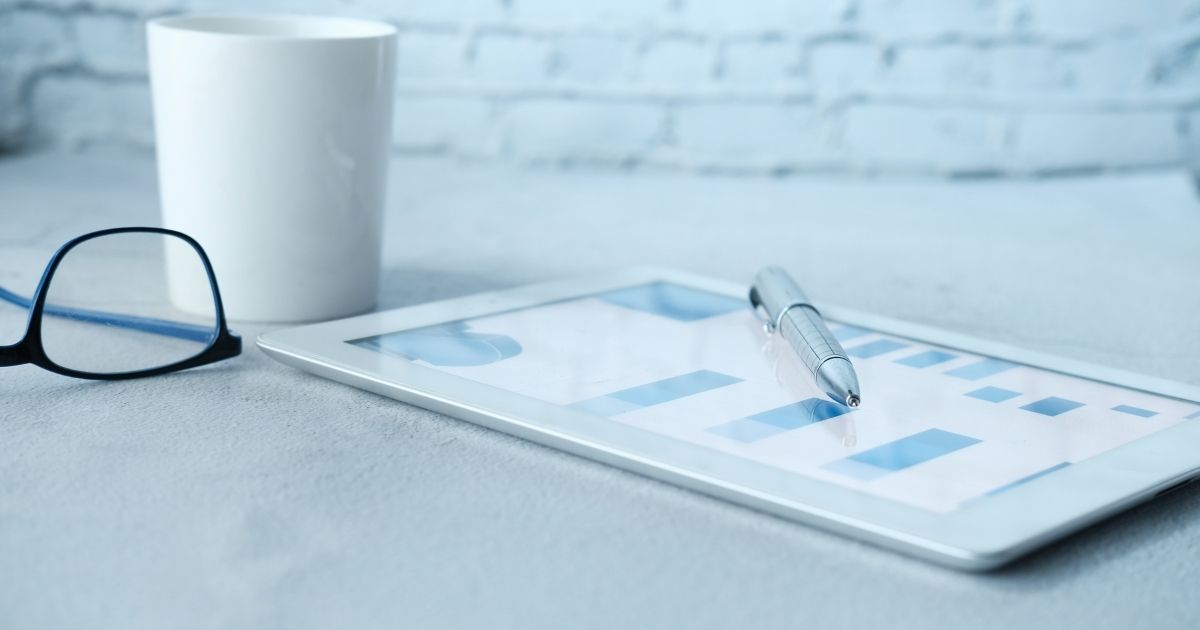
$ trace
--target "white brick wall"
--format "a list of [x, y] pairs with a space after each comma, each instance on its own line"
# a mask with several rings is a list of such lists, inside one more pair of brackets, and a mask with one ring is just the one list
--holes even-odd
[[394, 119], [406, 121], [404, 125], [395, 125], [393, 129], [393, 145], [399, 151], [409, 153], [439, 155], [449, 154], [475, 158], [496, 156], [499, 150], [499, 135], [492, 106], [479, 99], [447, 97], [432, 97], [419, 99], [398, 99], [395, 105]]
[[95, 145], [145, 147], [152, 143], [153, 130], [148, 123], [151, 117], [149, 91], [146, 82], [108, 81], [102, 90], [97, 89], [94, 81], [83, 77], [67, 75], [52, 75], [40, 82], [31, 104], [43, 128], [55, 130], [55, 140], [64, 147], [71, 149], [87, 148]]
[[718, 79], [736, 89], [753, 90], [768, 90], [784, 88], [788, 82], [798, 83], [801, 69], [801, 47], [796, 43], [780, 37], [745, 41], [732, 41], [722, 46], [718, 71]]
[[1176, 164], [1181, 160], [1185, 151], [1182, 130], [1184, 123], [1170, 113], [1158, 111], [1116, 111], [1110, 112], [1068, 113], [1064, 112], [1030, 113], [1023, 116], [1017, 128], [1016, 159], [1040, 169], [1098, 169], [1117, 161], [1127, 161], [1148, 166]]
[[72, 17], [70, 23], [80, 58], [91, 70], [103, 75], [129, 75], [135, 77], [144, 77], [147, 72], [146, 41], [142, 24], [118, 14], [94, 13], [83, 13]]
[[444, 81], [449, 78], [459, 76], [466, 59], [466, 40], [456, 33], [414, 31], [401, 33], [397, 38], [397, 77], [401, 84], [415, 84]]
[[830, 129], [811, 105], [774, 103], [764, 104], [727, 103], [723, 104], [699, 104], [681, 109], [676, 113], [675, 131], [678, 148], [686, 155], [694, 156], [702, 164], [709, 164], [728, 169], [740, 168], [767, 169], [780, 165], [788, 165], [809, 168], [827, 166], [835, 156], [836, 147], [831, 142]]
[[67, 22], [55, 16], [37, 12], [0, 10], [0, 149], [14, 148], [19, 145], [23, 131], [33, 123], [30, 105], [30, 95], [37, 82], [54, 69], [72, 64], [77, 56]]
[[280, 10], [376, 17], [400, 28], [394, 152], [457, 159], [602, 168], [658, 168], [782, 176], [805, 171], [947, 175], [1020, 175], [1184, 166], [1200, 169], [1200, 0], [354, 0], [0, 0], [0, 150], [47, 146], [68, 150], [98, 146], [153, 148], [142, 22], [153, 15], [202, 10]]
[[904, 170], [963, 173], [979, 173], [997, 170], [1004, 163], [1005, 115], [987, 109], [939, 107], [935, 110], [919, 106], [866, 104], [849, 108], [846, 118], [845, 143], [861, 167], [875, 171]]
[[648, 153], [654, 146], [661, 131], [663, 114], [660, 108], [650, 104], [613, 101], [589, 100], [538, 99], [510, 104], [505, 129], [506, 141], [516, 157], [540, 161], [557, 161], [567, 163], [629, 163]]

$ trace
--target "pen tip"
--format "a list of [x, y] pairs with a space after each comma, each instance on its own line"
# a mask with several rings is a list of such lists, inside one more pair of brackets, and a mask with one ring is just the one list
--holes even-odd
[[861, 402], [860, 397], [854, 394], [847, 395], [846, 403], [849, 407], [856, 408], [860, 406]]

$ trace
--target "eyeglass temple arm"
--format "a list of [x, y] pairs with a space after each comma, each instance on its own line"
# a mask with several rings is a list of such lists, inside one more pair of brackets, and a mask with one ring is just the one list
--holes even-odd
[[[154, 318], [61, 306], [46, 303], [42, 314], [102, 325], [107, 325], [203, 343], [210, 343], [217, 333], [214, 328]], [[0, 285], [0, 299], [25, 308], [32, 308], [33, 300], [11, 292]], [[6, 347], [0, 347], [0, 365], [5, 365]]]

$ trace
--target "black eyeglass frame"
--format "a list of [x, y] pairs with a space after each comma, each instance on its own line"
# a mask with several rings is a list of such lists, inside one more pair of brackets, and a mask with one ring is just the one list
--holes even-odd
[[[120, 227], [101, 230], [85, 234], [68, 241], [56, 251], [43, 273], [32, 300], [26, 331], [19, 343], [8, 346], [0, 346], [0, 367], [32, 364], [55, 373], [76, 378], [111, 381], [155, 376], [210, 364], [237, 356], [241, 353], [242, 343], [241, 338], [229, 330], [215, 274], [207, 254], [198, 242], [186, 234], [169, 229], [153, 227]], [[148, 233], [175, 237], [189, 244], [199, 256], [208, 278], [214, 303], [216, 319], [216, 333], [210, 341], [208, 347], [192, 357], [173, 363], [149, 369], [114, 373], [98, 373], [75, 370], [57, 364], [46, 355], [41, 335], [42, 323], [46, 308], [47, 292], [54, 274], [65, 257], [72, 249], [87, 241], [110, 235], [129, 233]], [[112, 318], [119, 319], [125, 316], [113, 313]], [[170, 325], [170, 321], [160, 323]]]

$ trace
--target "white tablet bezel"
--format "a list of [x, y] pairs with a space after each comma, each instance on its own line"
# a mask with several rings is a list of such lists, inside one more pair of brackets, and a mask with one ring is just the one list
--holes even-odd
[[[350, 340], [534, 306], [657, 281], [677, 283], [741, 298], [746, 292], [742, 286], [668, 270], [630, 269], [599, 276], [521, 287], [266, 333], [258, 338], [258, 347], [277, 360], [328, 378], [725, 499], [958, 568], [980, 571], [996, 567], [1036, 548], [1193, 478], [1200, 469], [1200, 421], [1190, 420], [1021, 485], [1005, 493], [971, 502], [953, 513], [938, 514], [768, 466], [490, 386], [346, 343]], [[821, 304], [822, 311], [834, 321], [1188, 401], [1200, 401], [1200, 388], [1048, 355], [913, 324]]]

